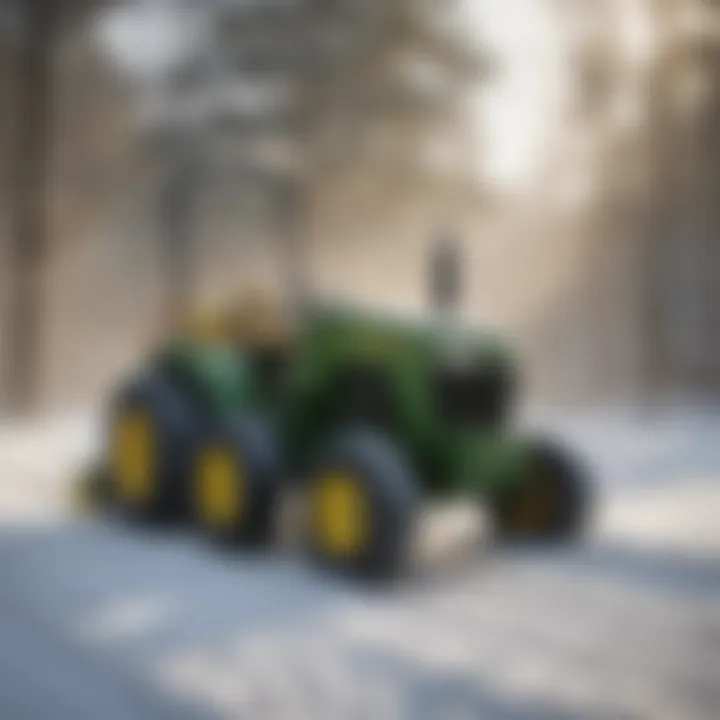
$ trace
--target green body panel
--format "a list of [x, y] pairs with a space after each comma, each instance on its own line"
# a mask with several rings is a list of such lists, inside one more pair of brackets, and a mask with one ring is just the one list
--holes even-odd
[[307, 314], [286, 360], [280, 392], [267, 393], [261, 386], [250, 358], [228, 346], [179, 341], [166, 349], [163, 360], [182, 370], [203, 393], [212, 412], [220, 416], [246, 411], [261, 412], [274, 418], [281, 432], [286, 459], [292, 474], [300, 476], [332, 436], [358, 420], [348, 415], [343, 377], [351, 368], [369, 369], [380, 382], [393, 418], [386, 429], [405, 452], [417, 470], [426, 494], [479, 493], [511, 482], [521, 476], [525, 461], [525, 445], [509, 436], [503, 423], [475, 428], [457, 427], [445, 420], [437, 405], [434, 377], [439, 368], [453, 367], [491, 372], [511, 367], [511, 359], [496, 338], [474, 330], [427, 319], [418, 320], [345, 308], [316, 308]]
[[406, 452], [421, 476], [424, 490], [430, 494], [454, 493], [459, 491], [478, 492], [519, 477], [524, 460], [523, 446], [508, 436], [504, 426], [459, 429], [447, 423], [438, 409], [433, 377], [438, 369], [449, 365], [465, 368], [503, 369], [511, 364], [510, 356], [497, 338], [467, 327], [450, 327], [443, 320], [416, 319], [335, 307], [317, 310], [308, 317], [292, 362], [285, 405], [281, 410], [288, 451], [301, 464], [311, 460], [329, 436], [342, 429], [347, 422], [332, 396], [343, 394], [342, 383], [337, 381], [348, 368], [359, 365], [374, 369], [382, 380], [395, 414], [389, 430]]
[[187, 338], [179, 338], [164, 348], [156, 360], [158, 364], [168, 367], [180, 375], [194, 387], [203, 398], [205, 406], [212, 415], [219, 416], [231, 415], [257, 404], [256, 389], [249, 363], [230, 346], [226, 344], [197, 342]]

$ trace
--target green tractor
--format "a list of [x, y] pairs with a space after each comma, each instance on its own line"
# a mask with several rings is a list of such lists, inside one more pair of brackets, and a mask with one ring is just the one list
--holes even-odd
[[404, 566], [423, 500], [464, 495], [486, 502], [500, 537], [524, 540], [568, 539], [582, 529], [588, 504], [585, 481], [574, 461], [556, 445], [515, 438], [509, 431], [516, 379], [514, 363], [498, 339], [437, 312], [422, 318], [408, 318], [335, 304], [308, 305], [294, 323], [266, 303], [248, 302], [228, 323], [233, 332], [176, 336], [117, 394], [109, 418], [107, 458], [107, 497], [122, 514], [143, 521], [172, 516], [190, 518], [203, 532], [220, 542], [259, 547], [272, 541], [282, 494], [292, 486], [307, 496], [307, 547], [312, 558], [322, 565], [365, 576], [392, 577]]

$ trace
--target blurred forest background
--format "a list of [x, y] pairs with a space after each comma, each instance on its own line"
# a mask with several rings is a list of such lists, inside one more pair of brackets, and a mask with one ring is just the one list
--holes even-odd
[[646, 403], [670, 396], [713, 397], [720, 385], [720, 3], [713, 0], [241, 0], [111, 2], [100, 0], [3, 0], [0, 11], [0, 330], [5, 408], [55, 408], [94, 400], [146, 345], [167, 305], [219, 301], [252, 282], [287, 290], [284, 283], [309, 284], [318, 294], [356, 298], [403, 308], [424, 306], [427, 245], [440, 230], [461, 237], [466, 257], [465, 315], [501, 328], [516, 344], [528, 372], [531, 398], [559, 403]]

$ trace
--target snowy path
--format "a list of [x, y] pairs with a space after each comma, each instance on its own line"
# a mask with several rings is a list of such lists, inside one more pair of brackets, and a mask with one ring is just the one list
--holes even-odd
[[584, 547], [562, 551], [502, 551], [483, 546], [456, 563], [433, 569], [397, 590], [373, 593], [318, 577], [294, 557], [246, 557], [222, 555], [182, 531], [143, 534], [95, 521], [72, 521], [65, 516], [65, 484], [60, 480], [87, 449], [91, 436], [80, 418], [55, 428], [6, 431], [0, 439], [0, 718], [168, 718], [172, 717], [325, 718], [482, 718], [499, 719], [630, 718], [715, 719], [720, 713], [720, 443], [720, 415], [678, 412], [642, 422], [623, 414], [554, 423], [593, 460], [601, 505], [597, 529]]

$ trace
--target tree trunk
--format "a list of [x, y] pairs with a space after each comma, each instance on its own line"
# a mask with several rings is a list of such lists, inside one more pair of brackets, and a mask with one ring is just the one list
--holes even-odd
[[19, 48], [17, 90], [16, 151], [9, 259], [11, 286], [6, 344], [6, 392], [9, 411], [14, 414], [27, 413], [35, 407], [39, 398], [43, 358], [42, 338], [43, 296], [47, 247], [46, 203], [48, 186], [50, 119], [50, 106], [52, 87], [52, 51], [55, 39], [57, 0], [28, 0], [25, 4], [24, 34]]
[[196, 224], [198, 168], [194, 151], [182, 147], [175, 150], [176, 156], [170, 163], [170, 168], [163, 187], [160, 208], [160, 271], [163, 284], [164, 296], [162, 313], [166, 331], [176, 331], [187, 319], [192, 308], [195, 290], [197, 251]]

